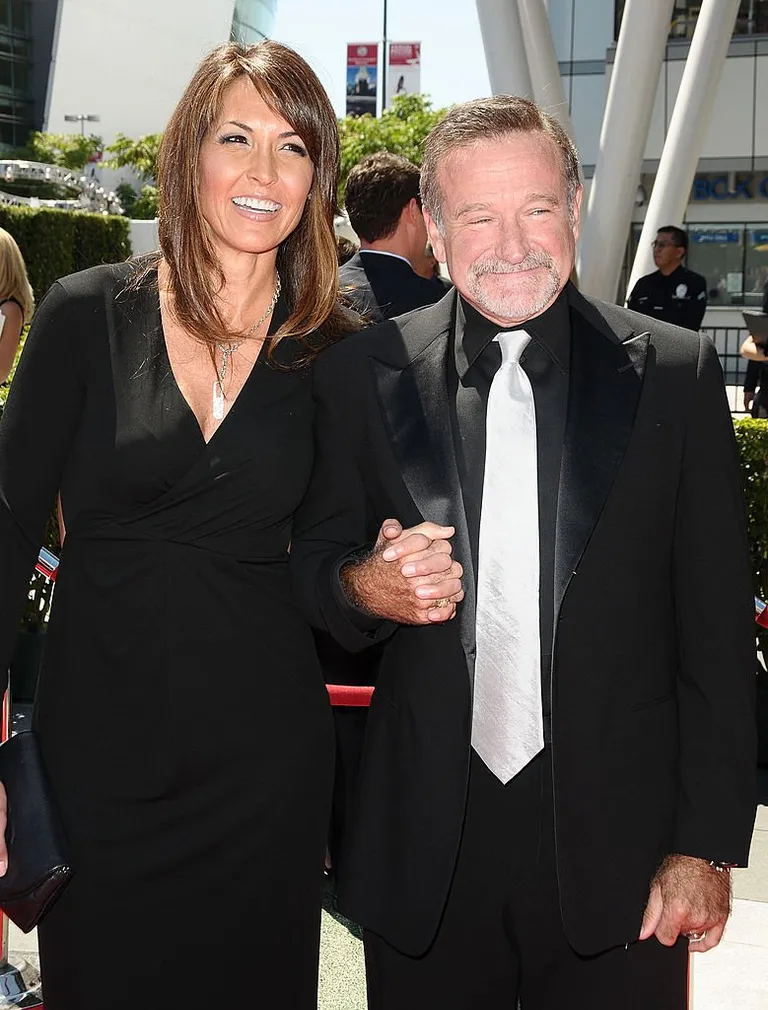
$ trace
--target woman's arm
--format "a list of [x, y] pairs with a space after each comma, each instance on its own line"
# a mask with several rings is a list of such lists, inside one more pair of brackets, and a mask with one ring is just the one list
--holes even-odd
[[757, 346], [753, 338], [750, 334], [743, 343], [740, 349], [741, 356], [748, 360], [763, 362], [768, 361], [768, 359], [763, 348]]
[[[5, 683], [1, 685], [3, 692], [7, 687], [7, 671], [17, 635], [19, 622], [30, 578], [80, 417], [84, 399], [86, 359], [83, 336], [74, 321], [69, 298], [61, 284], [56, 283], [43, 300], [27, 339], [0, 424], [0, 665]], [[7, 871], [7, 853], [4, 839], [6, 811], [5, 791], [0, 783], [0, 877]]]
[[14, 301], [7, 301], [0, 306], [0, 314], [6, 318], [0, 333], [0, 383], [7, 381], [12, 368], [24, 323], [23, 314], [19, 306]]
[[29, 581], [44, 533], [46, 523], [52, 511], [72, 442], [80, 420], [84, 398], [86, 365], [85, 335], [75, 321], [71, 298], [60, 283], [56, 283], [41, 303], [27, 338], [0, 423], [0, 670], [7, 670]]

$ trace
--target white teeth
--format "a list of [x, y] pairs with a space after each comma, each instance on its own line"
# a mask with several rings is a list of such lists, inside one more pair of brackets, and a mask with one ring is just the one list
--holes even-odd
[[245, 207], [245, 208], [257, 211], [275, 212], [280, 209], [281, 205], [272, 201], [248, 197], [235, 197], [232, 202], [237, 206]]

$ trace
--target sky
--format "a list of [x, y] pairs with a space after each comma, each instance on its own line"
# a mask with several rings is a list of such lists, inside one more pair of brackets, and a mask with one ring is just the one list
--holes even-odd
[[[388, 40], [402, 42], [421, 42], [422, 76], [421, 91], [430, 95], [435, 108], [490, 94], [490, 90], [476, 8], [474, 0], [433, 0], [429, 3], [406, 0], [387, 0]], [[274, 38], [293, 47], [309, 62], [326, 88], [338, 115], [345, 114], [346, 47], [348, 43], [373, 42], [381, 39], [383, 26], [383, 0], [278, 0], [276, 21], [272, 33]]]

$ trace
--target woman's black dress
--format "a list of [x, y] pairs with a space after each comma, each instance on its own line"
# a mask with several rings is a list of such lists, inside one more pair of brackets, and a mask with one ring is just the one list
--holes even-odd
[[[61, 489], [66, 532], [36, 707], [36, 724], [72, 846], [76, 875], [39, 929], [46, 1010], [199, 1010], [217, 1005], [315, 1010], [323, 858], [333, 766], [332, 717], [309, 629], [293, 604], [286, 574], [292, 515], [303, 495], [312, 464], [311, 368], [280, 369], [260, 357], [227, 417], [207, 444], [173, 377], [163, 337], [156, 284], [126, 292], [130, 266], [91, 269], [56, 283], [38, 310], [0, 428], [0, 663], [10, 655], [22, 600], [56, 491]], [[274, 356], [285, 366], [298, 357], [299, 347], [290, 340], [279, 343]], [[279, 303], [271, 330], [286, 316]]]

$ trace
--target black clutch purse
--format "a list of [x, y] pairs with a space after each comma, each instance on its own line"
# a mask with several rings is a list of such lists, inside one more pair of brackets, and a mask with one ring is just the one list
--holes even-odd
[[72, 875], [66, 840], [36, 737], [33, 732], [24, 732], [11, 738], [0, 746], [0, 779], [5, 787], [8, 803], [6, 838], [8, 853], [8, 871], [0, 879], [0, 908], [24, 933], [33, 929], [54, 902]]

